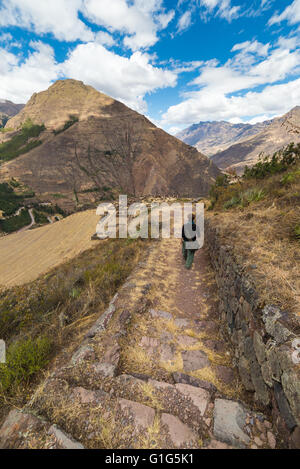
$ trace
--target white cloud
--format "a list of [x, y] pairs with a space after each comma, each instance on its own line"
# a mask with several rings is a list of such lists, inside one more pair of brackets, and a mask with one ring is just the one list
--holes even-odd
[[182, 32], [189, 28], [191, 24], [192, 20], [192, 12], [188, 10], [186, 12], [182, 14], [178, 21], [177, 27], [177, 31], [180, 32]]
[[282, 21], [286, 21], [290, 24], [296, 24], [300, 22], [300, 0], [295, 0], [288, 6], [287, 6], [285, 10], [280, 14], [277, 13], [273, 15], [269, 21], [270, 26], [271, 25], [282, 22]]
[[205, 17], [212, 14], [216, 16], [220, 16], [220, 17], [225, 19], [230, 22], [232, 20], [238, 17], [240, 13], [240, 6], [231, 6], [231, 0], [200, 0], [200, 4], [205, 10]]
[[155, 67], [150, 63], [150, 56], [144, 53], [138, 52], [133, 53], [130, 58], [119, 56], [108, 50], [99, 44], [91, 43], [78, 45], [72, 52], [64, 64], [62, 64], [61, 69], [65, 76], [81, 80], [93, 86], [97, 89], [125, 103], [131, 107], [142, 112], [146, 112], [146, 104], [144, 100], [145, 94], [167, 86], [175, 87], [177, 82], [177, 75], [175, 72]]
[[124, 45], [134, 50], [151, 46], [157, 42], [157, 32], [161, 29], [165, 29], [175, 14], [173, 11], [166, 13], [162, 7], [162, 0], [135, 0], [129, 3], [125, 0], [84, 0], [83, 13], [89, 20], [98, 25], [103, 26], [111, 32], [117, 31], [127, 35], [124, 39]]
[[273, 114], [264, 114], [257, 116], [252, 119], [247, 122], [252, 125], [270, 120], [284, 113], [279, 111], [279, 113]]
[[[174, 16], [174, 10], [166, 11], [163, 7], [163, 0], [47, 0], [7, 0], [0, 8], [0, 27], [16, 26], [27, 29], [41, 35], [49, 33], [53, 34], [56, 39], [69, 42], [79, 40], [83, 42], [88, 42], [95, 39], [95, 33], [78, 17], [81, 12], [89, 21], [99, 26], [105, 27], [111, 33], [117, 32], [125, 35], [124, 42], [125, 46], [135, 50], [152, 46], [158, 41], [158, 31], [166, 28]], [[112, 39], [108, 42], [108, 36], [104, 37], [101, 32], [96, 35], [96, 40], [102, 39], [102, 43], [112, 46]]]
[[7, 43], [8, 41], [12, 41], [13, 38], [11, 34], [9, 33], [2, 33], [0, 36], [0, 42], [3, 43]]
[[263, 57], [268, 55], [269, 47], [270, 49], [270, 44], [265, 44], [265, 45], [257, 41], [245, 41], [247, 42], [240, 43], [235, 45], [231, 50], [231, 52], [242, 51], [245, 53], [253, 53]]
[[83, 41], [91, 41], [94, 35], [84, 23], [78, 18], [78, 12], [82, 5], [82, 0], [50, 0], [46, 1], [28, 0], [6, 0], [4, 5], [0, 8], [0, 26], [18, 26], [35, 32], [38, 34], [52, 33], [57, 39], [65, 41], [73, 41], [79, 39]]
[[19, 56], [12, 54], [4, 48], [0, 48], [0, 97], [20, 102], [26, 102], [34, 92], [38, 92], [47, 89], [54, 80], [65, 77], [81, 80], [86, 83], [141, 112], [145, 112], [147, 108], [144, 98], [147, 93], [151, 93], [160, 88], [177, 86], [177, 72], [157, 67], [151, 64], [151, 55], [138, 51], [132, 54], [129, 58], [120, 56], [108, 50], [98, 42], [92, 42], [85, 44], [81, 44], [71, 51], [67, 59], [61, 63], [56, 63], [53, 49], [48, 45], [39, 41], [30, 43], [30, 47], [33, 49], [26, 60]]
[[38, 92], [48, 88], [52, 81], [58, 77], [59, 71], [54, 58], [54, 51], [50, 46], [39, 42], [35, 42], [30, 44], [34, 50], [24, 62], [22, 58], [12, 54], [5, 50], [0, 48], [0, 96], [15, 102], [25, 102], [34, 92]]
[[[168, 129], [168, 133], [175, 136], [176, 135], [182, 130], [184, 130], [183, 126], [173, 126], [169, 128]], [[158, 124], [156, 125], [158, 126], [162, 125], [160, 124], [162, 123]]]
[[232, 6], [231, 0], [178, 0], [177, 5], [178, 8], [184, 4], [188, 3], [189, 7], [189, 12], [194, 12], [198, 7], [200, 10], [200, 15], [203, 20], [207, 21], [210, 17], [214, 17], [218, 16], [230, 22], [234, 19], [238, 18], [241, 14], [241, 6]]
[[228, 122], [232, 124], [238, 124], [243, 123], [243, 120], [237, 117], [229, 119], [228, 118]]
[[[255, 41], [235, 45], [232, 50], [237, 54], [224, 65], [219, 65], [213, 62], [203, 65], [200, 75], [190, 83], [199, 87], [198, 91], [187, 92], [183, 94], [185, 99], [177, 105], [171, 106], [163, 116], [162, 124], [171, 126], [186, 125], [203, 120], [228, 120], [245, 118], [250, 119], [262, 115], [270, 116], [275, 114], [279, 114], [300, 103], [300, 87], [297, 91], [300, 80], [295, 80], [282, 84], [278, 83], [288, 78], [292, 80], [300, 70], [300, 55], [299, 50], [289, 49], [288, 45], [296, 45], [291, 42], [280, 41], [275, 48], [270, 48], [270, 44], [264, 45]], [[259, 85], [263, 90], [255, 90]]]
[[104, 31], [100, 31], [95, 34], [95, 42], [109, 47], [114, 46], [116, 41], [115, 41], [112, 35]]

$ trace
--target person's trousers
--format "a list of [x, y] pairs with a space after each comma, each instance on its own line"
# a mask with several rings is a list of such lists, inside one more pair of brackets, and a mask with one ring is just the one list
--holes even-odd
[[188, 269], [190, 269], [192, 266], [194, 259], [195, 252], [194, 250], [190, 250], [185, 248], [185, 242], [183, 242], [182, 245], [182, 252], [183, 256], [186, 261], [185, 267]]

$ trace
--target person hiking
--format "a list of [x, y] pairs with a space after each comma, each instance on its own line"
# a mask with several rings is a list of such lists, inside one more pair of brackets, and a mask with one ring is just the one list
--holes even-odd
[[[197, 245], [197, 240], [198, 230], [197, 226], [195, 222], [195, 214], [189, 214], [187, 223], [183, 225], [182, 230], [182, 253], [184, 258], [186, 262], [185, 266], [187, 270], [191, 269], [194, 259], [195, 252], [199, 249], [199, 245]], [[194, 246], [190, 248], [188, 245], [190, 243], [194, 243]]]

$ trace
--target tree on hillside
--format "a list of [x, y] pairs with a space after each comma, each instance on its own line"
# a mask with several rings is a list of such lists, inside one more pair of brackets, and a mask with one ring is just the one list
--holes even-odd
[[140, 149], [141, 137], [135, 131], [132, 123], [125, 122], [122, 127], [120, 133], [108, 134], [107, 138], [107, 142], [110, 149], [113, 164], [118, 170], [123, 169], [129, 177], [129, 180], [127, 184], [127, 192], [133, 191], [133, 195], [136, 195], [135, 181], [133, 169], [136, 158]]
[[80, 188], [80, 183], [78, 175], [78, 171], [73, 161], [69, 161], [66, 167], [66, 169], [65, 176], [67, 181], [72, 188], [74, 195], [77, 206], [79, 203], [79, 195], [78, 195]]
[[114, 133], [110, 133], [106, 135], [106, 146], [107, 150], [98, 150], [94, 144], [93, 147], [90, 142], [85, 156], [80, 156], [75, 143], [75, 160], [78, 168], [87, 175], [101, 193], [108, 182], [108, 175], [111, 175], [119, 190], [124, 191], [135, 196], [136, 191], [135, 186], [134, 172], [133, 169], [139, 149], [140, 138], [134, 131], [133, 126], [129, 123], [125, 123]]

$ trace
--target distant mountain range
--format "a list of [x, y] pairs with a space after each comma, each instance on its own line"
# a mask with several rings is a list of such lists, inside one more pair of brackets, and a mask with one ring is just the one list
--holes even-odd
[[300, 107], [298, 105], [284, 116], [253, 125], [249, 124], [232, 124], [228, 122], [202, 122], [191, 126], [175, 135], [180, 139], [189, 144], [194, 146], [208, 156], [219, 168], [224, 169], [232, 167], [239, 173], [243, 172], [245, 165], [251, 166], [257, 162], [260, 154], [271, 154], [293, 141], [295, 143], [300, 142]]
[[24, 106], [24, 104], [16, 104], [8, 100], [0, 99], [0, 127], [4, 126], [8, 120], [10, 118], [14, 116], [20, 112], [20, 111]]
[[164, 195], [199, 196], [207, 194], [219, 171], [212, 161], [192, 147], [182, 142], [158, 128], [145, 117], [110, 97], [79, 81], [71, 80], [58, 80], [48, 90], [34, 94], [23, 109], [5, 125], [7, 129], [13, 130], [2, 135], [6, 142], [13, 138], [29, 118], [34, 125], [44, 125], [37, 141], [30, 140], [30, 145], [38, 146], [23, 154], [9, 155], [10, 160], [0, 165], [0, 181], [14, 177], [30, 187], [42, 199], [51, 200], [60, 197], [59, 203], [70, 210], [78, 198], [81, 203], [109, 197], [117, 193], [139, 196], [146, 195]]
[[188, 144], [194, 146], [205, 154], [210, 157], [221, 151], [225, 150], [234, 143], [241, 141], [255, 135], [266, 128], [272, 121], [267, 121], [253, 125], [240, 123], [235, 125], [225, 121], [213, 121], [211, 122], [200, 122], [191, 126], [177, 134], [176, 137]]

